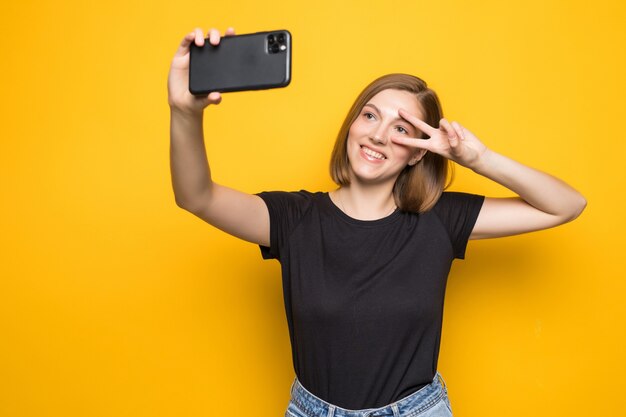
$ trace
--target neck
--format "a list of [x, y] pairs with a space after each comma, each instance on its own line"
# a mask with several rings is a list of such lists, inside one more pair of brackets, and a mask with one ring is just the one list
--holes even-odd
[[349, 216], [359, 220], [374, 220], [386, 217], [392, 213], [396, 208], [395, 200], [392, 193], [393, 185], [381, 184], [363, 186], [354, 180], [350, 185], [342, 187], [332, 193], [333, 202]]

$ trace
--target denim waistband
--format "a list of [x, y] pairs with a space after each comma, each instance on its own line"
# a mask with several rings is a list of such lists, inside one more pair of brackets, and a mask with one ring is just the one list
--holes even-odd
[[437, 402], [445, 395], [445, 382], [440, 374], [437, 370], [432, 382], [413, 393], [397, 401], [382, 407], [356, 410], [347, 409], [334, 405], [323, 400], [311, 393], [302, 386], [296, 376], [291, 388], [291, 399], [300, 409], [311, 417], [403, 417], [409, 414], [414, 415], [433, 406]]

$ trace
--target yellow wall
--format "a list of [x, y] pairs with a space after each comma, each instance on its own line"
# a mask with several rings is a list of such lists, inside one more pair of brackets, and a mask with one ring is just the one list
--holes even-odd
[[[297, 2], [223, 1], [156, 2], [43, 0], [5, 3], [0, 19], [2, 99], [0, 302], [0, 416], [280, 416], [286, 408], [293, 371], [277, 261], [262, 262], [258, 248], [219, 232], [175, 205], [169, 174], [169, 114], [166, 87], [168, 65], [182, 37], [194, 27], [235, 27], [238, 33], [287, 28], [293, 33], [293, 83], [286, 89], [225, 95], [221, 105], [207, 110], [205, 132], [215, 180], [248, 192], [275, 189], [330, 190], [333, 186], [327, 174], [327, 160], [339, 125], [356, 94], [372, 79], [387, 72], [409, 72], [423, 77], [440, 94], [446, 116], [464, 124], [494, 150], [565, 179], [588, 198], [588, 208], [578, 220], [558, 228], [516, 237], [470, 243], [466, 261], [455, 261], [449, 282], [439, 368], [446, 380], [456, 417], [615, 415], [626, 408], [623, 392], [626, 367], [623, 255], [624, 147], [626, 8], [621, 0], [575, 1], [341, 1]], [[511, 195], [509, 191], [460, 167], [452, 189], [498, 196]]]

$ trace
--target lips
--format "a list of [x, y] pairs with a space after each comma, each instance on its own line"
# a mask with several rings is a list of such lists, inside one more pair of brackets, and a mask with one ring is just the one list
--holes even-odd
[[363, 145], [361, 145], [361, 151], [366, 157], [366, 159], [371, 160], [382, 161], [386, 159], [387, 159], [385, 155]]

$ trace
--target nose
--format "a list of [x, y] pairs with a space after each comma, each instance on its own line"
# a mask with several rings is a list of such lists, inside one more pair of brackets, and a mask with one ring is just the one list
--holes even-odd
[[371, 140], [375, 143], [379, 144], [384, 145], [387, 143], [387, 136], [382, 125], [378, 128], [373, 130], [370, 135], [370, 140]]

